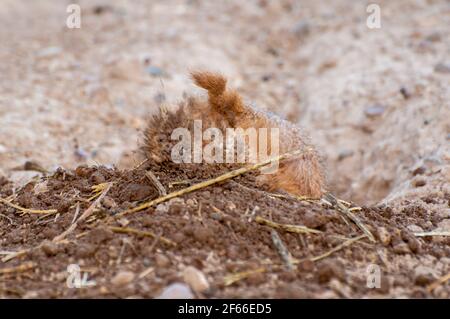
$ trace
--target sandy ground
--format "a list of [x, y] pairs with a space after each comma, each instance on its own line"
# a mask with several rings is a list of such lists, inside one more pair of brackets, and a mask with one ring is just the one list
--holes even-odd
[[[277, 1], [229, 1], [222, 3], [215, 1], [78, 1], [82, 9], [82, 28], [70, 30], [65, 26], [67, 1], [25, 1], [3, 0], [0, 9], [0, 19], [4, 25], [0, 32], [0, 173], [20, 186], [37, 173], [21, 169], [27, 161], [35, 161], [50, 171], [59, 166], [70, 169], [82, 164], [100, 164], [129, 168], [136, 164], [134, 153], [148, 116], [162, 104], [172, 106], [187, 94], [201, 94], [191, 85], [188, 75], [190, 69], [205, 68], [220, 71], [227, 75], [249, 102], [282, 115], [304, 127], [325, 157], [330, 190], [341, 198], [360, 204], [389, 204], [396, 214], [417, 205], [425, 209], [427, 220], [439, 215], [439, 226], [448, 232], [450, 179], [450, 5], [448, 1], [378, 1], [381, 7], [381, 29], [369, 29], [366, 25], [366, 3], [349, 1]], [[436, 275], [445, 275], [448, 270], [447, 260]], [[429, 230], [438, 227], [437, 222], [428, 226]], [[431, 260], [430, 265], [443, 261]], [[423, 201], [431, 196], [433, 201]]]

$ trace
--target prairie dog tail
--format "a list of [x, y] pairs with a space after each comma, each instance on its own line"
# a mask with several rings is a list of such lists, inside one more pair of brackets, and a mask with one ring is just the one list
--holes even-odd
[[191, 75], [196, 85], [208, 91], [208, 100], [211, 107], [218, 112], [226, 115], [229, 120], [232, 120], [236, 113], [242, 113], [245, 108], [240, 95], [234, 90], [227, 90], [226, 86], [227, 80], [222, 74], [205, 71], [193, 71]]

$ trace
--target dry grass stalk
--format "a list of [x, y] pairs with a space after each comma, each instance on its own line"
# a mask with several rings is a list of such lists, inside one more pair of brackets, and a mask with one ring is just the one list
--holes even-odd
[[168, 186], [170, 188], [172, 188], [176, 186], [183, 185], [189, 185], [193, 182], [190, 180], [184, 180], [182, 181], [178, 181], [170, 182]]
[[272, 228], [271, 233], [271, 235], [272, 241], [288, 270], [292, 270], [294, 269], [293, 260], [294, 260], [292, 256], [280, 237], [278, 233], [274, 230]]
[[154, 267], [150, 267], [141, 272], [138, 276], [139, 280], [140, 279], [146, 278], [145, 277], [153, 272], [154, 272]]
[[141, 211], [145, 209], [169, 200], [176, 197], [207, 187], [235, 177], [260, 168], [270, 164], [274, 162], [283, 160], [290, 157], [301, 154], [304, 150], [298, 150], [293, 152], [284, 154], [271, 159], [268, 159], [262, 162], [249, 166], [237, 169], [224, 174], [212, 179], [196, 184], [178, 191], [172, 192], [165, 196], [160, 197], [151, 201], [144, 203], [134, 208], [125, 211], [117, 215], [119, 217], [124, 215]]
[[44, 210], [32, 209], [28, 209], [12, 203], [9, 201], [2, 198], [0, 198], [0, 202], [4, 203], [6, 205], [16, 209], [20, 211], [25, 214], [27, 213], [32, 214], [53, 214], [57, 212], [57, 210], [55, 209]]
[[255, 221], [260, 224], [268, 226], [276, 229], [280, 229], [286, 231], [286, 232], [299, 233], [308, 233], [319, 234], [323, 232], [321, 231], [309, 228], [305, 226], [286, 224], [282, 224], [274, 222], [259, 216], [256, 216]]
[[89, 202], [101, 195], [102, 193], [111, 183], [105, 182], [106, 183], [102, 183], [95, 185], [91, 186], [92, 192], [93, 193], [95, 194], [86, 200]]
[[108, 192], [110, 189], [112, 185], [111, 183], [105, 183], [103, 184], [108, 184], [103, 188], [103, 190], [98, 197], [83, 213], [75, 222], [70, 225], [68, 229], [59, 235], [52, 239], [53, 242], [58, 242], [62, 240], [68, 235], [74, 231], [78, 225], [79, 222], [81, 222], [91, 216], [94, 211], [94, 210]]
[[261, 273], [266, 271], [266, 268], [262, 267], [254, 270], [246, 271], [228, 275], [224, 277], [224, 285], [227, 286], [228, 286], [236, 282], [246, 278], [252, 275], [257, 273]]
[[349, 246], [357, 241], [361, 240], [363, 238], [367, 237], [366, 233], [357, 237], [353, 238], [347, 240], [341, 244], [335, 247], [329, 251], [321, 255], [315, 257], [309, 258], [306, 259], [313, 261], [317, 261], [323, 259], [340, 250], [348, 246]]
[[413, 234], [417, 237], [440, 236], [450, 236], [450, 231], [432, 231], [428, 232], [417, 232]]
[[325, 200], [331, 204], [339, 212], [352, 221], [366, 234], [370, 241], [374, 242], [375, 244], [376, 240], [372, 233], [369, 230], [365, 224], [361, 222], [359, 218], [354, 214], [343, 204], [338, 200], [332, 195], [332, 194], [329, 193], [325, 194]]
[[0, 269], [0, 274], [9, 274], [14, 273], [27, 271], [34, 268], [36, 265], [35, 263], [31, 262], [27, 262], [18, 266], [13, 267], [9, 267]]
[[135, 170], [139, 168], [147, 162], [148, 162], [148, 158], [147, 158], [143, 160], [133, 167], [133, 170]]
[[171, 240], [161, 236], [159, 236], [153, 233], [148, 231], [144, 231], [132, 228], [126, 227], [119, 227], [111, 226], [108, 228], [114, 232], [119, 233], [132, 234], [141, 236], [154, 238], [158, 238], [158, 240], [168, 245], [172, 246], [176, 246], [177, 244]]
[[167, 195], [167, 191], [158, 179], [154, 174], [154, 173], [150, 171], [146, 171], [145, 175], [153, 184], [157, 189], [159, 193], [160, 196], [164, 196]]

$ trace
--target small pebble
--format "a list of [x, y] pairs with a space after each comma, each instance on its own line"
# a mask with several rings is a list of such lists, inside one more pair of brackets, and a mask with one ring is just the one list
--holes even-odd
[[442, 62], [435, 65], [434, 70], [436, 73], [449, 74], [450, 74], [450, 63], [446, 63]]
[[156, 66], [150, 66], [146, 68], [146, 72], [152, 76], [158, 77], [156, 76], [162, 76], [163, 74], [164, 73], [162, 69]]
[[223, 219], [222, 215], [220, 213], [214, 212], [212, 213], [211, 213], [210, 217], [215, 220], [220, 221]]
[[435, 280], [434, 271], [429, 267], [428, 267], [420, 265], [415, 268], [414, 273], [414, 280], [417, 285], [425, 286], [431, 283]]
[[409, 247], [407, 243], [402, 242], [397, 244], [393, 247], [394, 252], [398, 254], [409, 254], [411, 252]]
[[354, 153], [353, 150], [351, 150], [345, 149], [347, 150], [343, 150], [339, 152], [338, 157], [338, 161], [340, 161], [348, 157], [350, 157], [355, 154]]
[[201, 271], [194, 267], [191, 266], [187, 266], [183, 271], [183, 280], [196, 292], [203, 292], [208, 290], [210, 286], [205, 276]]
[[425, 173], [426, 171], [426, 167], [422, 165], [420, 166], [419, 166], [413, 169], [412, 174], [412, 175], [416, 176], [414, 175], [421, 175]]
[[59, 250], [57, 244], [47, 240], [45, 241], [44, 241], [41, 247], [42, 251], [48, 256], [53, 256], [57, 254]]
[[431, 42], [437, 42], [441, 41], [441, 37], [442, 38], [440, 33], [438, 32], [434, 32], [430, 34], [424, 39]]
[[128, 219], [124, 218], [121, 218], [117, 220], [118, 224], [119, 224], [123, 227], [127, 227], [125, 226], [129, 225], [130, 221]]
[[159, 267], [166, 267], [170, 265], [170, 261], [168, 257], [163, 254], [158, 253], [157, 255], [156, 253], [155, 259], [156, 265]]
[[114, 200], [114, 199], [108, 196], [105, 196], [102, 201], [102, 205], [103, 203], [104, 207], [109, 208], [113, 208], [117, 207], [117, 205]]
[[422, 187], [426, 185], [426, 180], [424, 178], [420, 177], [417, 177], [413, 179], [411, 183], [412, 183], [413, 187]]
[[181, 283], [174, 283], [164, 288], [161, 294], [154, 299], [191, 299], [195, 298], [189, 286], [185, 284]]
[[111, 283], [116, 286], [124, 286], [130, 283], [134, 280], [135, 276], [136, 275], [132, 272], [128, 271], [120, 271], [112, 278]]
[[401, 87], [400, 90], [400, 92], [404, 99], [408, 99], [412, 96], [411, 95], [408, 90], [404, 87]]
[[233, 211], [236, 209], [236, 205], [232, 202], [227, 202], [226, 207], [228, 210]]
[[294, 25], [292, 31], [298, 38], [302, 38], [310, 34], [310, 26], [308, 22], [304, 21], [301, 21]]
[[374, 117], [379, 116], [385, 111], [385, 106], [377, 104], [374, 105], [366, 107], [365, 111], [366, 116], [370, 117]]
[[169, 211], [169, 207], [168, 203], [161, 203], [163, 204], [158, 204], [156, 207], [155, 212], [165, 214], [163, 213], [167, 213]]

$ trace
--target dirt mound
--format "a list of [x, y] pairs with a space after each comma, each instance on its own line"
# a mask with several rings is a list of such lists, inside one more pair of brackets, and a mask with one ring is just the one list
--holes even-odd
[[[361, 230], [332, 206], [324, 203], [304, 201], [281, 194], [272, 194], [254, 186], [256, 173], [250, 173], [183, 195], [142, 211], [124, 215], [120, 213], [143, 202], [160, 197], [158, 188], [146, 172], [152, 171], [168, 193], [217, 176], [228, 171], [230, 167], [201, 165], [193, 166], [145, 164], [141, 167], [127, 171], [98, 167], [81, 166], [74, 170], [57, 170], [53, 175], [36, 180], [15, 191], [6, 179], [1, 180], [1, 196], [8, 199], [0, 204], [1, 268], [0, 297], [158, 297], [165, 287], [178, 282], [190, 284], [196, 297], [274, 297], [278, 298], [319, 297], [407, 296], [449, 298], [449, 285], [441, 284], [434, 289], [428, 287], [450, 270], [448, 237], [440, 236], [418, 237], [421, 233], [448, 226], [448, 219], [427, 209], [430, 204], [448, 205], [450, 196], [421, 198], [415, 203], [396, 208], [385, 206], [350, 209], [375, 236], [378, 242], [373, 243], [366, 238], [354, 239], [362, 234]], [[68, 287], [68, 267], [74, 263], [95, 282], [95, 286], [78, 289]], [[367, 284], [368, 266], [380, 269], [380, 289], [370, 289]], [[284, 225], [306, 225], [308, 233], [299, 233], [303, 228], [290, 228]], [[293, 256], [289, 260], [282, 256], [284, 247]], [[74, 224], [72, 231], [60, 236]], [[86, 209], [92, 213], [86, 216]]]

